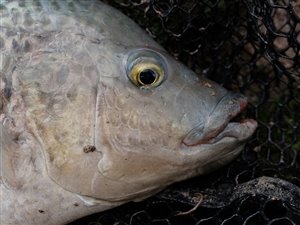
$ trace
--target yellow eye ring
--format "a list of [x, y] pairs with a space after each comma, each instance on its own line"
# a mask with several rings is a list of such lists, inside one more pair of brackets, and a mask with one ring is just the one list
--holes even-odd
[[136, 85], [140, 87], [157, 87], [163, 81], [164, 77], [164, 71], [162, 67], [161, 66], [151, 62], [146, 62], [148, 63], [138, 63], [134, 65], [129, 73], [131, 81]]

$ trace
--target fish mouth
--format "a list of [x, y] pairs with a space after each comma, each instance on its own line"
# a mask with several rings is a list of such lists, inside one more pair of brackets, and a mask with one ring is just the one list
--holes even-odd
[[200, 123], [187, 133], [181, 142], [186, 146], [196, 146], [204, 144], [213, 144], [217, 142], [226, 137], [231, 137], [241, 141], [247, 140], [254, 132], [257, 126], [257, 122], [252, 119], [244, 119], [239, 122], [232, 122], [230, 121], [243, 111], [247, 106], [248, 102], [246, 97], [242, 95], [238, 94], [228, 93], [221, 99], [212, 112], [204, 122]]

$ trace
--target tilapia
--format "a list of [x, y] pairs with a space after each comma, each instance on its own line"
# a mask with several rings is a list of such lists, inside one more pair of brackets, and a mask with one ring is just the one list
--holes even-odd
[[0, 35], [1, 67], [0, 87], [1, 175], [1, 225], [16, 225], [20, 224], [39, 225], [60, 225], [92, 213], [103, 211], [130, 201], [140, 201], [158, 192], [172, 183], [211, 171], [233, 160], [243, 148], [245, 143], [256, 129], [256, 122], [250, 118], [239, 122], [229, 121], [247, 106], [247, 99], [242, 95], [229, 92], [219, 85], [196, 74], [167, 54], [163, 48], [153, 40], [131, 20], [116, 10], [96, 0], [23, 0], [0, 0]]

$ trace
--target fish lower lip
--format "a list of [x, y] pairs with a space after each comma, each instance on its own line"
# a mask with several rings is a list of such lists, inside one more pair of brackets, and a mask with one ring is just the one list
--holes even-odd
[[207, 144], [211, 144], [215, 143], [219, 141], [225, 137], [231, 137], [235, 138], [240, 141], [246, 140], [247, 139], [253, 134], [256, 129], [257, 125], [257, 123], [255, 120], [251, 119], [245, 119], [240, 122], [232, 122], [228, 123], [228, 124], [223, 131], [222, 131], [215, 137], [211, 139], [207, 142]]
[[[257, 125], [255, 120], [250, 119], [246, 119], [240, 123], [234, 122], [230, 122], [230, 120], [237, 116], [241, 112], [246, 108], [247, 104], [247, 99], [243, 96], [236, 94], [229, 94], [223, 98], [209, 117], [204, 125], [196, 127], [189, 132], [183, 139], [182, 143], [187, 146], [193, 146], [210, 143], [210, 144], [220, 140], [221, 137], [230, 136], [240, 139], [240, 136], [246, 135], [248, 127], [250, 128], [249, 133], [253, 134], [252, 127], [255, 131]], [[239, 129], [244, 130], [242, 135], [239, 133]], [[225, 115], [221, 117], [220, 115]]]
[[241, 141], [247, 140], [253, 134], [256, 129], [257, 125], [256, 121], [252, 119], [245, 119], [240, 122], [229, 122], [226, 127], [213, 137], [205, 139], [200, 140], [200, 141], [193, 145], [188, 145], [183, 142], [185, 141], [182, 142], [185, 146], [192, 147], [198, 146], [204, 144], [213, 144], [218, 142], [224, 138], [227, 137], [231, 137]]

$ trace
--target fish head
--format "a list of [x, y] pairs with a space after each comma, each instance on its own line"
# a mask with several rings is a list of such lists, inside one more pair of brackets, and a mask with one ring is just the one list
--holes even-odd
[[[255, 120], [247, 119], [240, 122], [230, 122], [230, 120], [242, 111], [247, 106], [247, 98], [243, 95], [230, 92], [219, 85], [196, 74], [161, 50], [149, 48], [128, 49], [118, 56], [120, 67], [112, 74], [117, 74], [112, 83], [111, 78], [102, 80], [102, 87], [103, 91], [101, 116], [102, 120], [102, 158], [99, 162], [98, 168], [103, 177], [120, 183], [120, 199], [146, 195], [145, 193], [160, 189], [174, 182], [197, 175], [209, 172], [226, 164], [237, 156], [243, 148], [245, 143], [254, 132], [257, 125]], [[116, 199], [116, 191], [112, 191], [111, 198]], [[106, 199], [111, 195], [106, 193]]]
[[20, 92], [27, 107], [28, 126], [38, 139], [45, 158], [47, 174], [53, 181], [65, 189], [78, 195], [104, 201], [121, 203], [147, 197], [175, 182], [209, 172], [224, 165], [236, 157], [243, 148], [245, 142], [253, 133], [256, 127], [256, 121], [249, 119], [240, 123], [229, 121], [247, 106], [247, 98], [239, 94], [231, 93], [219, 85], [198, 75], [170, 56], [157, 44], [149, 38], [141, 41], [138, 45], [129, 39], [121, 41], [107, 38], [97, 41], [91, 41], [85, 37], [83, 47], [74, 48], [75, 40], [80, 43], [82, 37], [77, 35], [69, 35], [70, 42], [64, 42], [67, 52], [41, 53], [31, 61], [32, 65], [24, 68], [20, 76]]

